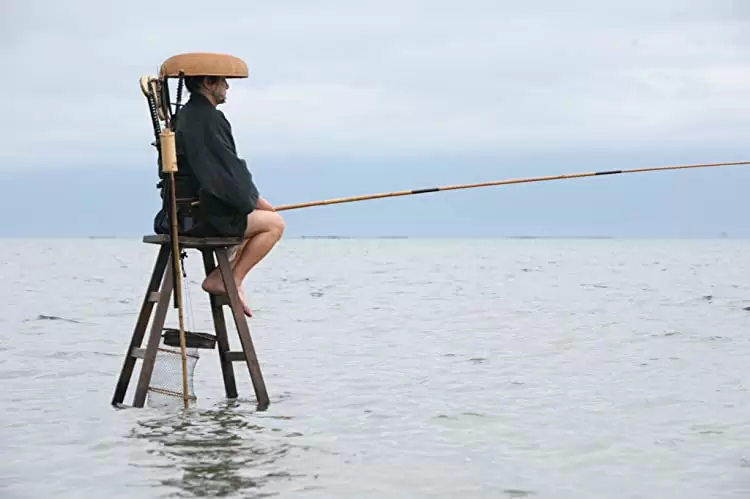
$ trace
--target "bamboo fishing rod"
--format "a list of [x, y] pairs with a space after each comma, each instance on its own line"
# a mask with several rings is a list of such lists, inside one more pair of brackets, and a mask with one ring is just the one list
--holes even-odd
[[[346, 203], [385, 198], [405, 196], [455, 190], [526, 183], [610, 175], [659, 171], [727, 166], [744, 165], [750, 164], [749, 160], [739, 162], [707, 163], [698, 164], [672, 165], [601, 171], [563, 174], [476, 183], [451, 185], [447, 186], [407, 190], [337, 198], [276, 206], [273, 211], [284, 211], [319, 206]], [[240, 245], [236, 246], [233, 252], [232, 261], [238, 256], [247, 243], [245, 239]]]
[[712, 163], [661, 166], [579, 173], [573, 173], [485, 182], [408, 190], [397, 191], [393, 192], [354, 196], [283, 205], [276, 207], [274, 211], [283, 211], [318, 206], [346, 203], [385, 198], [431, 193], [445, 191], [515, 184], [528, 183], [577, 178], [633, 173], [698, 168], [702, 168], [750, 164], [750, 161], [736, 162]]
[[[160, 154], [162, 172], [169, 177], [169, 187], [168, 192], [170, 205], [169, 216], [171, 223], [170, 237], [172, 245], [171, 263], [174, 282], [173, 286], [178, 312], [178, 320], [182, 375], [182, 391], [183, 405], [185, 409], [189, 409], [189, 393], [187, 369], [187, 357], [184, 321], [184, 309], [182, 297], [182, 276], [180, 270], [180, 250], [179, 241], [176, 185], [175, 175], [178, 171], [175, 134], [172, 128], [172, 121], [169, 110], [168, 88], [159, 88], [155, 81], [147, 78], [141, 78], [141, 88], [148, 99]], [[165, 128], [161, 131], [158, 112], [160, 106], [162, 110], [165, 124]], [[181, 91], [181, 84], [178, 88], [178, 102]], [[164, 91], [165, 95], [160, 95], [160, 90]]]

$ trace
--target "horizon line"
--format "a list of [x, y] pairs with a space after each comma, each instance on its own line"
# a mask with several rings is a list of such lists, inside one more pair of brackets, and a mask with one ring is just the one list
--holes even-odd
[[[501, 239], [524, 240], [551, 239], [609, 240], [629, 240], [633, 239], [654, 240], [662, 240], [666, 239], [675, 240], [743, 240], [750, 239], [750, 236], [741, 236], [733, 237], [727, 234], [721, 234], [713, 236], [643, 235], [622, 236], [608, 235], [475, 235], [350, 235], [325, 234], [319, 235], [311, 234], [309, 235], [295, 235], [285, 236], [284, 239], [340, 240], [351, 239]], [[154, 234], [130, 235], [6, 235], [0, 234], [0, 239], [85, 239], [89, 240], [106, 239], [133, 240], [141, 240], [144, 236]]]

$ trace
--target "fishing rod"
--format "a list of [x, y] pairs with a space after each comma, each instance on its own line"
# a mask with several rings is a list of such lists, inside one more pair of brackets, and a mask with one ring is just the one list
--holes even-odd
[[437, 187], [397, 191], [393, 192], [354, 196], [276, 206], [274, 211], [284, 211], [318, 206], [356, 202], [368, 200], [431, 193], [445, 191], [515, 184], [539, 182], [566, 179], [622, 174], [684, 169], [742, 165], [750, 164], [750, 160], [740, 162], [709, 163], [699, 164], [673, 165], [602, 171], [579, 173], [560, 174], [556, 175], [514, 179]]
[[[601, 171], [563, 174], [476, 183], [397, 191], [391, 192], [337, 198], [276, 206], [273, 211], [285, 211], [317, 206], [356, 202], [377, 199], [430, 193], [446, 191], [515, 184], [529, 183], [577, 178], [658, 171], [717, 167], [724, 166], [747, 165], [750, 161], [743, 161], [739, 162], [708, 163], [698, 164], [672, 165]], [[232, 259], [237, 258], [249, 240], [245, 240], [239, 245], [234, 247], [232, 254]]]
[[[187, 352], [184, 322], [184, 309], [182, 297], [182, 276], [180, 270], [180, 255], [176, 185], [175, 175], [178, 171], [175, 134], [174, 129], [174, 116], [169, 105], [169, 95], [166, 81], [145, 77], [141, 77], [140, 82], [141, 89], [148, 101], [155, 135], [154, 145], [158, 148], [161, 171], [164, 176], [168, 176], [169, 186], [165, 191], [169, 198], [170, 239], [172, 244], [172, 252], [170, 260], [173, 266], [172, 271], [175, 282], [174, 287], [175, 299], [178, 311], [179, 338], [182, 374], [182, 391], [183, 405], [185, 409], [189, 409], [189, 393], [187, 367]], [[178, 104], [181, 94], [183, 76], [180, 72], [180, 81], [178, 89]], [[160, 119], [164, 121], [165, 127], [161, 129]]]

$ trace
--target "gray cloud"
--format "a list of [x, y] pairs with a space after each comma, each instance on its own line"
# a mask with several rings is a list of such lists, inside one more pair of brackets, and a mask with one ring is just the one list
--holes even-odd
[[160, 62], [174, 53], [189, 51], [226, 51], [244, 58], [251, 67], [251, 80], [234, 82], [225, 111], [232, 123], [242, 155], [324, 154], [348, 156], [499, 153], [564, 149], [683, 147], [736, 147], [744, 142], [750, 114], [748, 8], [738, 1], [600, 2], [427, 2], [409, 1], [353, 2], [340, 1], [251, 3], [238, 1], [161, 3], [51, 2], [10, 2], [3, 5], [2, 57], [8, 71], [0, 86], [4, 96], [0, 165], [153, 162], [147, 108], [136, 83], [141, 74], [155, 73]]

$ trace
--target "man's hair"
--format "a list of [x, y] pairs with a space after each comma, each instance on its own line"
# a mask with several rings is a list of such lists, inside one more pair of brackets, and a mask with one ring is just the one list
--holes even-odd
[[184, 82], [185, 80], [185, 86], [191, 94], [200, 93], [201, 82], [202, 83], [204, 79], [208, 80], [207, 83], [215, 83], [220, 78], [216, 76], [186, 76]]

